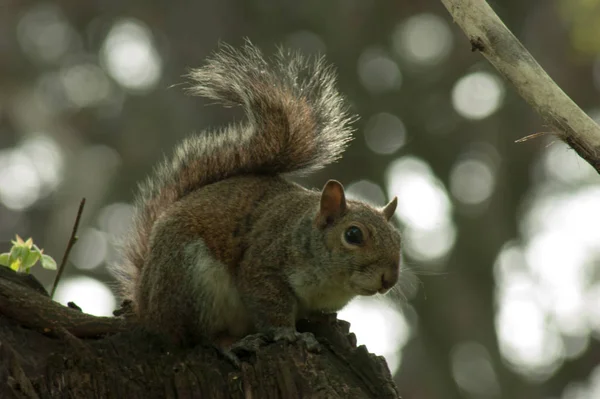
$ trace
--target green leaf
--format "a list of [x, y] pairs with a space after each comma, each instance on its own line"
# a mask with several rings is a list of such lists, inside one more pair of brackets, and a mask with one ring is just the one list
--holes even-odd
[[0, 254], [0, 265], [9, 267], [8, 266], [10, 265], [9, 259], [10, 257], [10, 253], [4, 253]]
[[10, 267], [12, 270], [17, 272], [20, 271], [21, 261], [21, 259], [19, 258], [15, 260], [14, 260], [10, 263]]
[[51, 270], [56, 270], [57, 266], [56, 262], [52, 257], [48, 255], [42, 254], [41, 259], [41, 264], [43, 268]]
[[13, 261], [17, 259], [22, 259], [26, 256], [29, 251], [29, 249], [25, 247], [16, 245], [11, 248], [10, 256]]
[[23, 257], [23, 263], [22, 267], [26, 270], [32, 267], [39, 260], [41, 255], [39, 252], [31, 251]]
[[0, 254], [0, 265], [8, 266], [14, 271], [29, 273], [31, 268], [40, 260], [42, 265], [45, 269], [56, 270], [57, 266], [55, 261], [52, 257], [43, 254], [43, 250], [33, 243], [32, 237], [24, 241], [20, 236], [16, 235], [16, 240], [12, 241], [13, 245], [9, 253]]

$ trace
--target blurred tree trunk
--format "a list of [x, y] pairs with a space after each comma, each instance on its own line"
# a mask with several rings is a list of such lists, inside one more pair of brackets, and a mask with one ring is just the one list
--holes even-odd
[[37, 281], [28, 275], [19, 275], [5, 268], [0, 268], [0, 398], [272, 398], [399, 398], [398, 393], [384, 359], [368, 353], [364, 346], [357, 347], [354, 335], [348, 332], [349, 324], [335, 319], [299, 322], [298, 330], [314, 332], [322, 346], [319, 353], [310, 352], [300, 343], [293, 344], [280, 342], [265, 346], [257, 352], [241, 356], [241, 369], [237, 368], [211, 345], [201, 345], [189, 350], [173, 347], [159, 337], [128, 324], [124, 319], [96, 317], [84, 314], [74, 306], [65, 307], [51, 300]]

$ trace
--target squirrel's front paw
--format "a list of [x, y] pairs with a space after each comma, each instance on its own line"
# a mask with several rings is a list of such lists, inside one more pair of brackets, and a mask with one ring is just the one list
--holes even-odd
[[267, 334], [263, 333], [256, 333], [245, 337], [231, 345], [229, 350], [232, 354], [239, 355], [247, 353], [254, 353], [258, 351], [261, 347], [266, 345], [270, 340]]
[[273, 341], [276, 342], [280, 341], [293, 342], [299, 341], [305, 345], [308, 351], [313, 352], [320, 352], [320, 345], [315, 336], [311, 333], [305, 332], [306, 333], [301, 333], [291, 328], [279, 328], [272, 331], [273, 337]]
[[219, 352], [236, 368], [241, 370], [242, 368], [242, 361], [238, 356], [238, 355], [231, 350], [232, 349], [222, 348], [218, 348]]
[[232, 345], [229, 350], [234, 354], [239, 355], [246, 353], [255, 353], [262, 347], [270, 343], [282, 341], [291, 342], [295, 342], [299, 341], [305, 345], [308, 351], [313, 352], [320, 352], [320, 344], [312, 333], [300, 333], [291, 328], [278, 328], [266, 332], [249, 335]]

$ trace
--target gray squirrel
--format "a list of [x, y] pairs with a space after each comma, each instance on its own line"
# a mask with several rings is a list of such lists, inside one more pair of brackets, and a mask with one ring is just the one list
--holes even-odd
[[136, 202], [133, 228], [125, 243], [124, 260], [116, 266], [122, 297], [131, 301], [133, 313], [140, 322], [161, 332], [178, 344], [195, 344], [204, 338], [225, 347], [251, 334], [263, 333], [284, 339], [297, 339], [296, 321], [314, 314], [336, 312], [357, 296], [387, 293], [399, 279], [401, 243], [400, 235], [390, 222], [397, 204], [396, 198], [380, 209], [359, 201], [346, 199], [343, 185], [334, 180], [329, 180], [321, 191], [309, 190], [283, 177], [315, 171], [337, 160], [351, 139], [353, 116], [349, 115], [345, 101], [335, 88], [335, 72], [322, 58], [310, 59], [280, 49], [274, 57], [266, 58], [249, 41], [240, 48], [222, 45], [203, 66], [190, 72], [191, 93], [214, 100], [226, 106], [241, 106], [245, 112], [246, 121], [189, 137], [177, 147], [173, 156], [163, 161], [140, 187]]

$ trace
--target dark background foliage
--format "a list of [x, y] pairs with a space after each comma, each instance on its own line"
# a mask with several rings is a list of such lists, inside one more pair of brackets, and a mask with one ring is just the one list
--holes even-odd
[[[57, 296], [62, 303], [72, 299], [90, 314], [109, 314], [116, 305], [114, 283], [105, 266], [118, 259], [113, 245], [127, 227], [135, 185], [174, 144], [189, 134], [242, 117], [237, 110], [225, 110], [184, 94], [180, 84], [189, 67], [199, 66], [221, 40], [238, 46], [246, 36], [268, 54], [281, 44], [310, 54], [321, 52], [339, 69], [339, 85], [360, 117], [355, 139], [342, 161], [302, 181], [318, 189], [329, 177], [343, 181], [350, 193], [380, 205], [395, 195], [400, 197], [398, 220], [405, 237], [405, 266], [419, 277], [404, 276], [401, 286], [405, 299], [355, 302], [340, 315], [351, 321], [360, 342], [387, 358], [404, 398], [600, 398], [600, 344], [600, 292], [598, 267], [600, 210], [600, 179], [570, 150], [550, 134], [519, 145], [513, 141], [529, 134], [551, 131], [468, 43], [439, 1], [377, 0], [292, 1], [242, 0], [200, 1], [50, 1], [0, 0], [0, 252], [8, 249], [15, 234], [30, 237], [58, 260], [62, 255], [81, 196], [88, 199], [77, 243]], [[491, 5], [563, 89], [591, 116], [600, 116], [600, 2], [596, 0], [504, 0]], [[37, 269], [34, 274], [49, 287], [55, 274]]]

